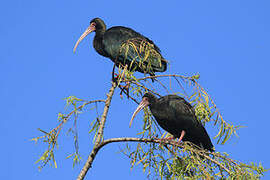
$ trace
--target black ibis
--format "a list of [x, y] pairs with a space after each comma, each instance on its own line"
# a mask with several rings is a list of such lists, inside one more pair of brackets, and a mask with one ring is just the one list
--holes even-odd
[[166, 71], [167, 67], [167, 62], [162, 56], [158, 47], [151, 40], [130, 28], [119, 26], [112, 27], [106, 30], [106, 26], [103, 20], [99, 18], [94, 18], [90, 23], [90, 25], [77, 41], [74, 48], [74, 53], [78, 45], [86, 36], [92, 32], [95, 32], [95, 36], [94, 38], [93, 45], [96, 51], [101, 55], [110, 58], [114, 62], [117, 67], [123, 67], [127, 65], [128, 70], [133, 71], [138, 71], [146, 74], [155, 75], [155, 72], [162, 72]]
[[197, 119], [195, 115], [195, 111], [191, 105], [183, 98], [176, 95], [168, 95], [158, 98], [150, 93], [146, 93], [143, 97], [141, 102], [135, 111], [131, 119], [130, 123], [130, 127], [134, 118], [140, 110], [149, 105], [151, 112], [160, 126], [169, 133], [173, 135], [173, 138], [179, 138], [178, 143], [182, 140], [191, 142], [204, 149], [211, 151], [215, 150], [214, 149], [213, 145], [209, 137], [207, 132], [201, 122]]

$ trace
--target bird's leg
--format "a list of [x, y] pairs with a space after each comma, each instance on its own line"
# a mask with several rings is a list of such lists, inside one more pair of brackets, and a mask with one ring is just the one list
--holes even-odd
[[177, 142], [177, 143], [181, 143], [180, 142], [183, 138], [186, 132], [183, 130], [182, 131], [180, 137]]
[[186, 132], [185, 132], [183, 129], [179, 138], [176, 143], [176, 144], [173, 145], [173, 152], [176, 146], [177, 148], [177, 145], [179, 145], [183, 138]]
[[117, 65], [114, 64], [112, 72], [112, 80], [113, 82], [117, 82], [118, 77], [113, 76], [115, 75], [115, 66]]

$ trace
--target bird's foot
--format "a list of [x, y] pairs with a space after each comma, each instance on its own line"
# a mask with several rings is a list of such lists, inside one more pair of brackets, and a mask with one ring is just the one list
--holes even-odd
[[174, 138], [172, 135], [171, 137], [161, 138], [154, 138], [160, 142], [160, 144], [165, 144], [163, 143], [171, 142]]
[[183, 142], [181, 142], [185, 134], [185, 132], [183, 129], [179, 138], [176, 142], [174, 141], [172, 145], [172, 150], [175, 151], [175, 148], [179, 147], [179, 145]]
[[163, 141], [170, 141], [175, 138], [172, 136], [171, 137], [161, 138], [158, 140]]
[[115, 72], [112, 76], [112, 81], [118, 83], [121, 79], [121, 75], [116, 73]]
[[129, 80], [126, 78], [125, 79], [125, 75], [121, 74], [114, 73], [114, 75], [112, 77], [112, 81], [117, 83], [121, 82], [120, 83], [124, 81], [124, 82]]
[[[155, 138], [159, 141], [160, 145], [165, 145], [168, 150], [172, 153], [174, 154], [176, 153], [175, 151], [177, 148], [179, 144], [180, 143], [174, 140], [176, 138], [172, 136], [171, 137], [161, 138]], [[170, 146], [167, 146], [168, 145]]]
[[112, 81], [120, 84], [121, 82], [126, 80], [125, 78], [125, 74], [127, 70], [127, 64], [124, 68], [123, 66], [123, 70], [121, 70], [121, 67], [118, 72], [120, 74], [115, 73], [115, 67], [116, 65], [114, 64], [112, 72]]

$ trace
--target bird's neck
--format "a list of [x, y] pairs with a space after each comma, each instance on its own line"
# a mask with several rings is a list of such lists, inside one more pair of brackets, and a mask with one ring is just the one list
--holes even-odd
[[160, 107], [158, 101], [156, 99], [152, 101], [149, 105], [150, 109], [153, 110], [151, 109], [155, 110], [153, 109], [159, 109]]
[[107, 57], [109, 57], [105, 51], [104, 50], [103, 40], [104, 32], [98, 31], [96, 31], [96, 34], [94, 38], [93, 45], [96, 51], [101, 55]]
[[159, 116], [160, 113], [163, 113], [163, 109], [159, 108], [161, 107], [156, 104], [154, 105], [149, 105], [149, 108], [154, 117]]
[[103, 37], [106, 30], [106, 27], [103, 27], [99, 29], [96, 29], [95, 34], [96, 37]]

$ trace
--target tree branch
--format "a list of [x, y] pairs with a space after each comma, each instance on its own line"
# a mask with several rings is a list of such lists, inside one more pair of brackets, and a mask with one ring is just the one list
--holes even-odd
[[[147, 79], [151, 79], [161, 77], [179, 77], [184, 79], [195, 80], [193, 79], [195, 78], [186, 76], [174, 74], [168, 74], [166, 75], [161, 75], [149, 76], [141, 78], [138, 78], [137, 81], [139, 81]], [[121, 80], [121, 82], [128, 82], [130, 81], [131, 82], [136, 80], [132, 79], [130, 80]]]
[[[105, 140], [99, 145], [97, 151], [107, 144], [115, 142], [143, 142], [148, 143], [146, 142], [153, 143], [161, 143], [160, 140], [156, 139], [139, 138], [127, 137], [124, 137], [120, 138], [113, 138]], [[205, 153], [200, 150], [199, 149], [198, 153], [205, 158], [211, 161], [216, 164], [221, 168], [225, 170], [228, 174], [231, 174], [230, 170], [228, 169], [220, 163], [217, 160], [213, 159]], [[178, 146], [183, 148], [183, 145], [179, 144], [176, 144], [176, 143], [169, 140], [162, 141], [162, 143], [170, 145]], [[207, 153], [212, 154], [214, 153], [207, 152]]]
[[96, 155], [97, 155], [99, 148], [100, 150], [100, 145], [103, 139], [103, 132], [107, 116], [108, 112], [111, 102], [112, 97], [114, 93], [116, 87], [117, 87], [116, 83], [112, 82], [112, 86], [110, 89], [108, 95], [107, 93], [107, 98], [105, 102], [104, 110], [100, 121], [98, 133], [97, 134], [97, 138], [94, 146], [87, 160], [78, 177], [77, 176], [77, 180], [83, 180], [87, 172], [91, 166]]
[[[92, 162], [99, 150], [104, 146], [111, 143], [118, 142], [136, 142], [155, 143], [161, 143], [161, 141], [158, 139], [139, 138], [129, 137], [122, 137], [120, 138], [113, 138], [105, 140], [95, 146], [89, 157], [92, 159], [90, 163]], [[202, 156], [207, 159], [218, 165], [219, 167], [223, 169], [229, 174], [231, 174], [230, 170], [228, 169], [219, 162], [217, 160], [213, 159], [209, 156], [206, 154], [213, 154], [214, 156], [214, 153], [207, 152], [205, 153], [201, 151], [203, 150], [198, 150], [199, 155]], [[177, 146], [181, 148], [183, 148], [183, 145], [181, 144], [176, 144], [176, 143], [169, 140], [162, 141], [162, 143], [169, 145], [172, 145]], [[81, 179], [78, 178], [77, 180], [81, 180], [84, 178], [85, 174], [84, 175]], [[91, 165], [91, 163], [90, 165], [88, 168], [89, 169]]]
[[67, 119], [78, 110], [80, 110], [85, 106], [92, 103], [103, 102], [107, 102], [104, 100], [92, 100], [94, 101], [89, 101], [81, 105], [76, 109], [75, 109], [68, 114], [67, 115], [65, 118], [65, 121]]

